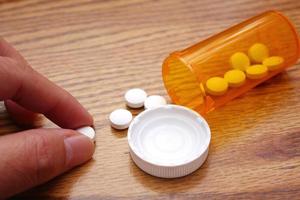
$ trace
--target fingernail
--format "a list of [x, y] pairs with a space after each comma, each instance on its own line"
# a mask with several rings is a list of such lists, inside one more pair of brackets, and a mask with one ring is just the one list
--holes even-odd
[[92, 156], [94, 152], [94, 143], [87, 137], [83, 135], [75, 135], [77, 136], [68, 137], [64, 140], [66, 152], [66, 162], [67, 168], [71, 168], [75, 166], [79, 165], [89, 160]]

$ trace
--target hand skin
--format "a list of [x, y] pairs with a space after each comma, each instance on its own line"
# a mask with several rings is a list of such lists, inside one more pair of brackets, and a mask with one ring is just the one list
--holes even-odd
[[18, 52], [10, 45], [5, 40], [0, 38], [0, 100], [4, 101], [7, 111], [17, 122], [24, 123], [31, 123], [39, 112], [62, 128], [54, 129], [34, 129], [6, 135], [0, 137], [0, 199], [4, 199], [38, 185], [43, 183], [66, 171], [91, 159], [94, 152], [94, 143], [88, 138], [71, 129], [94, 125], [92, 117], [80, 104], [76, 99], [67, 92], [50, 81], [34, 70]]

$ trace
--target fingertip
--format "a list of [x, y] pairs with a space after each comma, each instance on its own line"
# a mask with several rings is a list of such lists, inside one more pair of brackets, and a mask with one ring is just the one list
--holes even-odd
[[66, 164], [67, 168], [72, 168], [78, 165], [82, 164], [91, 159], [93, 154], [94, 154], [95, 148], [93, 141], [87, 137], [83, 135], [79, 134], [79, 135], [68, 137], [64, 140], [66, 153]]
[[89, 137], [83, 133], [76, 130], [68, 129], [56, 129], [56, 132], [64, 137], [65, 152], [65, 156], [66, 170], [67, 170], [76, 166], [82, 164], [91, 159], [93, 154], [94, 154], [95, 148], [95, 144], [93, 140]]
[[69, 94], [64, 94], [67, 96], [57, 104], [44, 114], [45, 116], [62, 128], [72, 129], [76, 129], [85, 126], [92, 126], [93, 124], [93, 118], [91, 114], [72, 96]]
[[85, 125], [93, 127], [94, 125], [94, 119], [92, 115], [89, 111], [86, 110], [87, 115], [86, 119], [87, 117], [87, 124]]

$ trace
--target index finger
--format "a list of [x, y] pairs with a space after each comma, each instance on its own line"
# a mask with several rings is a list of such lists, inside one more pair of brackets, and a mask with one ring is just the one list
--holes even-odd
[[0, 38], [0, 56], [9, 57], [19, 61], [25, 64], [27, 64], [26, 60], [21, 55], [18, 51], [5, 40], [2, 38]]
[[75, 129], [84, 126], [89, 126], [93, 125], [93, 121], [92, 117], [75, 98], [66, 91], [53, 83], [27, 65], [24, 67], [24, 63], [16, 61], [12, 58], [0, 56], [0, 99], [5, 100], [10, 99], [29, 110], [43, 114], [52, 121], [61, 127]]

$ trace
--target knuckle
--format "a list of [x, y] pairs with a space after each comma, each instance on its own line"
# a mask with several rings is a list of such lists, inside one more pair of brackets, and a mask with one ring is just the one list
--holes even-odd
[[0, 58], [1, 60], [0, 65], [1, 69], [7, 72], [8, 74], [11, 70], [20, 72], [22, 71], [25, 71], [32, 72], [33, 70], [27, 62], [21, 62], [18, 60], [14, 59], [10, 57], [2, 57]]

